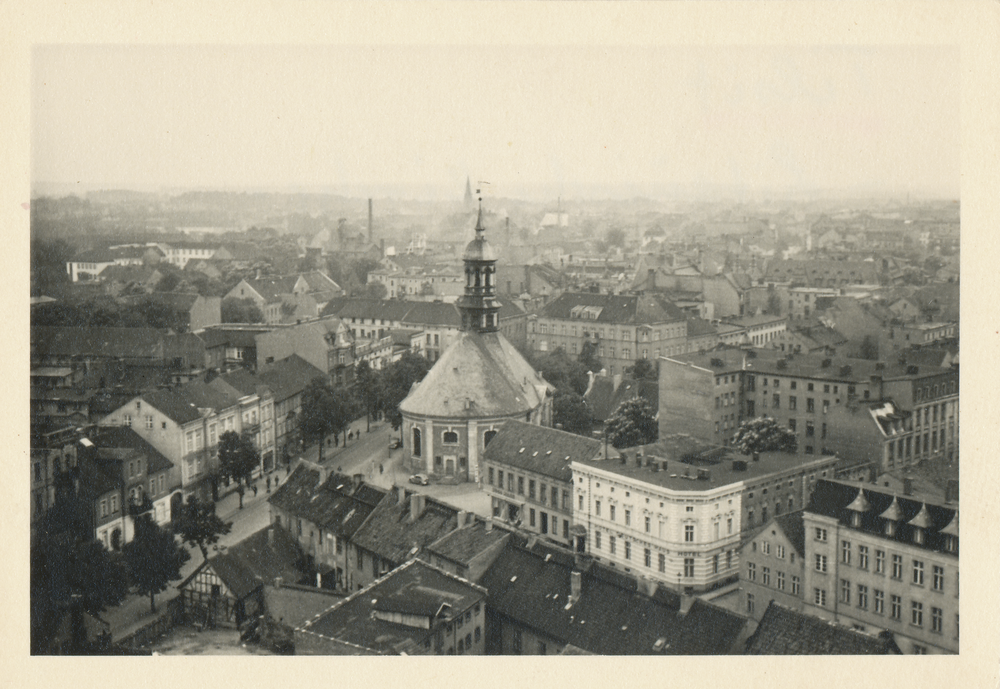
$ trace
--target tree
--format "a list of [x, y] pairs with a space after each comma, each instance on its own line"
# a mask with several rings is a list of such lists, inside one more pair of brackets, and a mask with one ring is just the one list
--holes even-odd
[[586, 391], [588, 384], [587, 368], [578, 361], [571, 358], [566, 352], [564, 348], [560, 347], [550, 352], [535, 356], [529, 357], [529, 363], [552, 385], [558, 390], [564, 392], [573, 392], [580, 396]]
[[400, 359], [392, 363], [385, 371], [384, 395], [382, 401], [382, 408], [393, 429], [397, 430], [401, 427], [402, 419], [398, 406], [409, 394], [414, 383], [421, 381], [430, 369], [431, 365], [427, 359], [412, 352], [406, 352]]
[[227, 431], [220, 436], [218, 453], [222, 475], [231, 479], [238, 484], [237, 488], [240, 498], [240, 510], [243, 506], [243, 492], [239, 491], [243, 484], [249, 485], [249, 477], [254, 468], [260, 465], [260, 455], [252, 440], [245, 434], [238, 434], [233, 431]]
[[781, 315], [781, 300], [777, 292], [771, 291], [768, 296], [766, 309], [768, 314], [777, 316]]
[[223, 323], [260, 323], [264, 321], [264, 316], [261, 310], [253, 300], [248, 298], [240, 298], [230, 297], [222, 300], [221, 305], [221, 315]]
[[624, 401], [607, 421], [606, 432], [610, 441], [614, 447], [618, 449], [651, 443], [658, 438], [658, 426], [652, 410], [648, 402], [643, 397], [636, 397]]
[[355, 379], [358, 401], [365, 412], [366, 416], [367, 430], [370, 431], [371, 420], [380, 407], [382, 394], [382, 384], [381, 377], [377, 371], [373, 370], [367, 361], [360, 361], [356, 367]]
[[583, 398], [574, 391], [557, 391], [553, 399], [553, 423], [561, 426], [566, 431], [583, 435], [588, 433], [593, 425], [594, 420], [589, 408]]
[[874, 338], [870, 335], [865, 335], [859, 347], [859, 357], [864, 359], [873, 360], [878, 359], [878, 345]]
[[215, 504], [211, 502], [202, 502], [192, 494], [181, 510], [181, 514], [175, 526], [175, 531], [182, 539], [184, 543], [198, 546], [206, 561], [208, 557], [208, 546], [217, 543], [221, 536], [229, 533], [232, 527], [232, 522], [226, 522], [217, 516]]
[[325, 379], [318, 377], [309, 383], [303, 392], [302, 403], [302, 412], [299, 418], [299, 430], [305, 444], [318, 441], [318, 462], [322, 464], [323, 449], [326, 437], [332, 432], [332, 419], [335, 403], [333, 397], [333, 391]]
[[580, 354], [578, 356], [578, 360], [584, 367], [588, 371], [596, 373], [602, 370], [603, 366], [597, 355], [598, 346], [596, 342], [587, 340], [582, 345]]
[[164, 591], [170, 582], [181, 578], [180, 568], [190, 559], [190, 554], [177, 543], [173, 534], [162, 529], [146, 515], [136, 520], [135, 536], [125, 547], [124, 552], [129, 574], [130, 583], [135, 586], [138, 595], [149, 595], [151, 613], [156, 613], [155, 595]]
[[795, 434], [787, 428], [780, 426], [775, 419], [767, 417], [758, 417], [742, 422], [733, 438], [733, 444], [745, 455], [753, 455], [756, 460], [761, 452], [776, 451], [795, 452], [797, 443]]
[[606, 244], [610, 247], [616, 247], [623, 248], [625, 245], [626, 237], [625, 230], [618, 228], [612, 228], [607, 230], [605, 237]]
[[635, 379], [658, 380], [658, 374], [657, 367], [647, 359], [638, 359], [633, 366], [626, 368], [625, 373]]
[[378, 300], [386, 298], [388, 291], [384, 283], [377, 281], [365, 283], [363, 288], [362, 297], [369, 299]]

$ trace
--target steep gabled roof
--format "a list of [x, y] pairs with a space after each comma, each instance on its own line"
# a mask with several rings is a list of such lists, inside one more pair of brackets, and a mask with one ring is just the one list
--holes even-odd
[[[391, 494], [371, 512], [369, 517], [353, 536], [352, 541], [355, 545], [375, 554], [382, 559], [398, 565], [406, 561], [411, 553], [415, 554], [457, 528], [457, 509], [428, 497], [409, 494], [401, 503]], [[415, 520], [411, 520], [411, 503], [415, 500], [424, 500], [424, 508]]]
[[295, 354], [262, 368], [256, 377], [271, 389], [276, 402], [280, 402], [303, 392], [310, 382], [316, 378], [325, 376], [324, 372], [303, 359]]
[[568, 483], [572, 479], [571, 462], [575, 460], [592, 459], [601, 452], [602, 441], [555, 429], [513, 420], [505, 423], [489, 443], [483, 454], [483, 460], [539, 473]]
[[[272, 525], [264, 528], [208, 560], [206, 566], [212, 569], [237, 599], [243, 599], [261, 585], [273, 583], [277, 577], [296, 582], [302, 575], [296, 566], [302, 558], [302, 553], [295, 539], [280, 526]], [[177, 587], [182, 588], [200, 571], [201, 567]], [[273, 536], [268, 536], [273, 529]]]
[[268, 500], [270, 504], [288, 513], [313, 523], [323, 529], [336, 533], [338, 537], [351, 539], [386, 493], [382, 490], [366, 484], [356, 485], [351, 478], [340, 474], [333, 474], [321, 485], [319, 472], [303, 464], [295, 470]]
[[871, 636], [804, 613], [796, 611], [771, 601], [754, 633], [747, 642], [747, 655], [877, 655], [902, 654], [890, 633], [883, 636]]
[[638, 296], [585, 293], [564, 293], [543, 308], [538, 316], [545, 318], [568, 319], [575, 316], [577, 307], [587, 307], [600, 310], [596, 317], [591, 319], [581, 319], [583, 323], [594, 322], [605, 324], [632, 325], [652, 324], [679, 321], [686, 318], [685, 313], [660, 295], [646, 294]]
[[550, 387], [503, 335], [496, 332], [462, 332], [457, 340], [448, 347], [426, 376], [399, 405], [402, 413], [412, 415], [453, 418], [468, 418], [525, 414], [537, 408], [543, 403], [546, 390]]

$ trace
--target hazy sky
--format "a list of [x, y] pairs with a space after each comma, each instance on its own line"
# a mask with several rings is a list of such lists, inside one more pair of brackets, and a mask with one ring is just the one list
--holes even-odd
[[260, 47], [44, 46], [32, 54], [32, 180], [118, 186], [363, 185], [367, 183], [462, 187], [466, 176], [491, 181], [497, 194], [534, 184], [563, 185], [570, 194], [575, 185], [679, 184], [775, 188], [839, 188], [926, 192], [958, 196], [960, 181], [959, 50], [930, 47], [730, 48], [706, 47]]

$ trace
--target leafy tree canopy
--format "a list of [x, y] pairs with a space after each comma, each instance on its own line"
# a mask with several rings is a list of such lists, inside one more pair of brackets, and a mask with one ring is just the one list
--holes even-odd
[[647, 359], [638, 359], [634, 365], [625, 369], [625, 374], [635, 379], [658, 380], [658, 374], [657, 365], [655, 365]]
[[733, 443], [745, 455], [758, 454], [762, 452], [776, 451], [795, 452], [797, 443], [795, 434], [787, 428], [780, 426], [775, 419], [768, 417], [759, 417], [742, 422], [733, 438]]
[[199, 547], [206, 561], [208, 557], [208, 546], [217, 543], [221, 536], [229, 533], [233, 523], [224, 521], [216, 515], [215, 504], [209, 501], [205, 502], [200, 501], [196, 496], [191, 495], [183, 506], [180, 517], [175, 526], [175, 530], [185, 543]]
[[562, 392], [572, 392], [580, 396], [586, 391], [588, 383], [588, 368], [579, 360], [575, 360], [566, 353], [565, 349], [560, 347], [553, 351], [532, 356], [529, 361], [538, 372], [552, 385]]
[[124, 548], [125, 561], [128, 567], [130, 584], [135, 587], [138, 595], [149, 595], [151, 612], [155, 612], [155, 595], [166, 590], [170, 582], [181, 578], [181, 566], [190, 559], [190, 554], [177, 543], [173, 534], [162, 529], [146, 515], [136, 520], [135, 537]]
[[553, 401], [553, 423], [561, 425], [565, 431], [580, 434], [588, 434], [594, 422], [589, 408], [583, 398], [575, 392], [571, 391], [564, 392], [558, 391], [555, 395]]
[[383, 409], [394, 430], [398, 430], [402, 421], [399, 405], [409, 393], [413, 384], [422, 380], [430, 369], [431, 365], [427, 359], [411, 352], [407, 352], [398, 360], [384, 370], [384, 388]]
[[599, 372], [604, 367], [597, 355], [598, 346], [596, 342], [590, 341], [584, 341], [581, 351], [578, 357], [578, 361], [582, 364], [587, 371], [591, 371], [595, 373]]
[[221, 315], [223, 323], [260, 323], [264, 321], [264, 316], [260, 309], [252, 299], [230, 297], [223, 300], [221, 304]]
[[658, 425], [652, 409], [647, 401], [641, 397], [636, 397], [623, 402], [607, 421], [607, 429], [608, 437], [613, 446], [618, 449], [653, 443], [658, 438]]
[[218, 452], [222, 474], [237, 482], [246, 481], [249, 475], [260, 463], [260, 454], [250, 437], [245, 434], [238, 434], [233, 431], [227, 431], [220, 436]]

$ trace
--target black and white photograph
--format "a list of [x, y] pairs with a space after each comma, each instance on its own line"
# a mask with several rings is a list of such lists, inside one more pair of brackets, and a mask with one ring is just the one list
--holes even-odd
[[[965, 228], [969, 162], [963, 126], [971, 57], [956, 40], [902, 39], [779, 40], [759, 26], [729, 40], [640, 31], [643, 40], [598, 37], [601, 2], [515, 8], [545, 20], [584, 12], [578, 35], [536, 26], [520, 37], [506, 6], [481, 15], [459, 2], [442, 39], [421, 16], [409, 40], [383, 40], [372, 31], [273, 38], [135, 38], [113, 31], [92, 42], [45, 31], [25, 47], [30, 197], [18, 200], [30, 269], [29, 339], [15, 356], [31, 355], [25, 455], [30, 456], [26, 544], [31, 656], [535, 656], [958, 655], [971, 639], [960, 640], [960, 500], [984, 500], [983, 438], [966, 441], [965, 487], [961, 483], [961, 383], [992, 377], [989, 369], [960, 375], [960, 333], [982, 328], [961, 298], [962, 253], [990, 250]], [[321, 22], [365, 26], [362, 7], [330, 3]], [[380, 5], [370, 20], [387, 26], [418, 8]], [[643, 27], [641, 7], [616, 18]], [[963, 577], [967, 608], [982, 598]]]

